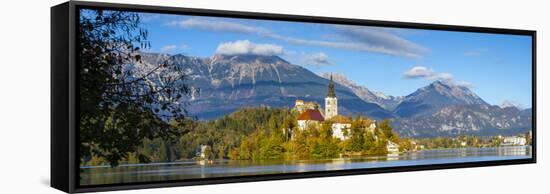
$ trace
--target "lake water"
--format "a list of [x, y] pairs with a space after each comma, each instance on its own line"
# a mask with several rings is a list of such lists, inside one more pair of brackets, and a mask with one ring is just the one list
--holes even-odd
[[487, 161], [531, 158], [531, 146], [517, 146], [515, 147], [481, 148], [448, 149], [434, 150], [424, 150], [416, 152], [385, 156], [329, 159], [320, 160], [270, 161], [246, 161], [224, 160], [215, 161], [211, 164], [202, 165], [195, 161], [188, 161], [165, 163], [155, 163], [145, 164], [123, 165], [113, 168], [106, 166], [85, 166], [81, 167], [81, 176], [80, 185], [87, 185], [126, 183], [191, 179], [217, 177], [271, 174], [301, 172], [322, 171], [354, 169], [420, 165]]

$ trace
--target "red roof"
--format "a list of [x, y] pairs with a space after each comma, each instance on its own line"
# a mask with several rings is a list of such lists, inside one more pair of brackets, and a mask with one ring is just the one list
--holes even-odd
[[299, 116], [297, 120], [311, 120], [320, 121], [324, 121], [324, 118], [318, 110], [313, 110], [309, 109], [311, 110], [307, 110], [300, 115]]

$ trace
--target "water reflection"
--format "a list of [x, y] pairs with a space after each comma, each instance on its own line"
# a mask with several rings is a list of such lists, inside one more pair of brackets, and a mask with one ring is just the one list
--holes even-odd
[[285, 173], [319, 171], [386, 167], [452, 163], [517, 159], [531, 158], [531, 146], [522, 146], [520, 147], [477, 148], [429, 150], [384, 156], [342, 158], [318, 160], [302, 160], [290, 161], [286, 160], [272, 161], [247, 161], [225, 160], [217, 160], [202, 166], [195, 161], [186, 161], [167, 163], [123, 165], [113, 168], [106, 166], [81, 167], [81, 185], [89, 185], [157, 181], [190, 179], [218, 177], [251, 175], [264, 174]]

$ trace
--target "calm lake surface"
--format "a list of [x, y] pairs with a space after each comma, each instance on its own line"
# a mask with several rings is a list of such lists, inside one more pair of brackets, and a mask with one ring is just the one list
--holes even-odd
[[268, 161], [244, 161], [224, 160], [214, 161], [214, 163], [202, 165], [195, 161], [183, 161], [179, 162], [123, 165], [113, 168], [106, 166], [82, 166], [80, 184], [85, 185], [108, 184], [142, 182], [155, 181], [178, 180], [217, 177], [286, 173], [354, 169], [420, 165], [487, 161], [531, 158], [531, 146], [516, 146], [514, 147], [481, 148], [446, 149], [436, 150], [424, 150], [416, 152], [385, 156], [329, 159], [322, 160]]

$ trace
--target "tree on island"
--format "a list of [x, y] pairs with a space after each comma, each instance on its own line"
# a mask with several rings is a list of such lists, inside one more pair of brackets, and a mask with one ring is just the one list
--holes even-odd
[[[180, 135], [186, 132], [187, 127], [181, 126], [189, 123], [184, 120], [187, 116], [186, 110], [181, 107], [180, 99], [190, 93], [190, 88], [185, 83], [185, 76], [182, 70], [177, 65], [167, 63], [150, 65], [142, 63], [141, 59], [140, 50], [150, 47], [147, 37], [147, 30], [140, 27], [140, 17], [137, 13], [118, 11], [86, 10], [80, 11], [80, 23], [78, 31], [79, 44], [78, 49], [79, 82], [78, 89], [80, 97], [79, 111], [80, 115], [79, 121], [80, 159], [83, 162], [92, 158], [102, 158], [112, 166], [117, 166], [121, 160], [128, 158], [129, 154], [135, 152], [145, 139], [152, 139], [159, 138], [167, 142], [175, 142]], [[139, 162], [147, 162], [151, 159], [143, 153], [135, 156]]]

